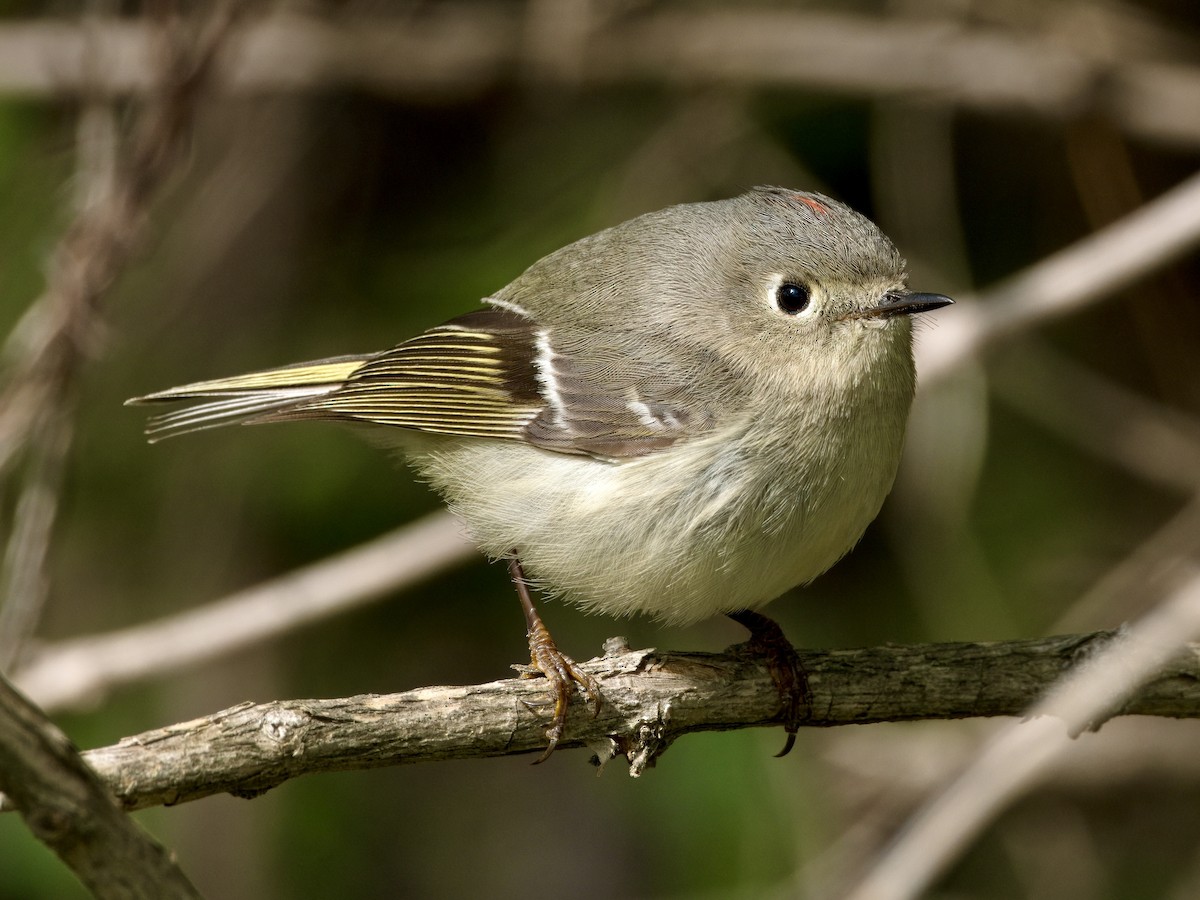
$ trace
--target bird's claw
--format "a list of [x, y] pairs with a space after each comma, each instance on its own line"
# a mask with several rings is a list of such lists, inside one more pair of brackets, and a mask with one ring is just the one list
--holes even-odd
[[774, 620], [753, 611], [743, 610], [728, 615], [750, 631], [750, 638], [744, 646], [752, 653], [763, 658], [779, 694], [781, 705], [781, 717], [786, 733], [785, 746], [775, 757], [783, 757], [792, 750], [800, 724], [811, 715], [811, 694], [806, 673], [799, 655], [778, 624]]
[[530, 669], [537, 672], [527, 672], [524, 677], [536, 677], [539, 673], [547, 679], [554, 705], [552, 720], [547, 729], [548, 746], [534, 764], [540, 764], [550, 757], [562, 736], [573, 689], [576, 684], [587, 695], [593, 718], [599, 714], [601, 703], [599, 685], [595, 678], [581, 669], [575, 661], [559, 651], [545, 627], [541, 626], [530, 631], [528, 636], [531, 659]]

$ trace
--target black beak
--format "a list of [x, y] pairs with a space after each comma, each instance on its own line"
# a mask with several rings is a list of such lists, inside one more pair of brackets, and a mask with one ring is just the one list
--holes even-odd
[[860, 311], [855, 318], [888, 318], [900, 315], [912, 315], [938, 309], [954, 303], [952, 299], [944, 295], [929, 293], [919, 293], [904, 291], [892, 291], [885, 295], [881, 304], [875, 307]]

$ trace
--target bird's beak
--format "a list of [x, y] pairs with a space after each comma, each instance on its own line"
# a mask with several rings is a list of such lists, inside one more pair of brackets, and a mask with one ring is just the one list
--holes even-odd
[[940, 294], [912, 292], [901, 290], [886, 293], [878, 306], [854, 312], [849, 318], [888, 318], [900, 315], [910, 315], [935, 310], [954, 303], [953, 299]]

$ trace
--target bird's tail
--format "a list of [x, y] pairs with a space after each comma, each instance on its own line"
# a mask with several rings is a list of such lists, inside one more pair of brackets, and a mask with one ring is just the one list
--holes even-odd
[[197, 401], [181, 409], [153, 416], [147, 422], [145, 433], [151, 442], [210, 428], [233, 424], [249, 424], [272, 419], [277, 414], [338, 389], [371, 355], [337, 357], [302, 363], [225, 378], [187, 384], [128, 400], [126, 405]]

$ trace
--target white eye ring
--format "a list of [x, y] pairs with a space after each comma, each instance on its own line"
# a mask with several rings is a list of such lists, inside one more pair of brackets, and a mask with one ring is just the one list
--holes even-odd
[[801, 279], [789, 278], [782, 275], [776, 275], [772, 277], [768, 296], [770, 304], [779, 312], [790, 318], [800, 318], [812, 316], [817, 310], [817, 292], [814, 286]]

